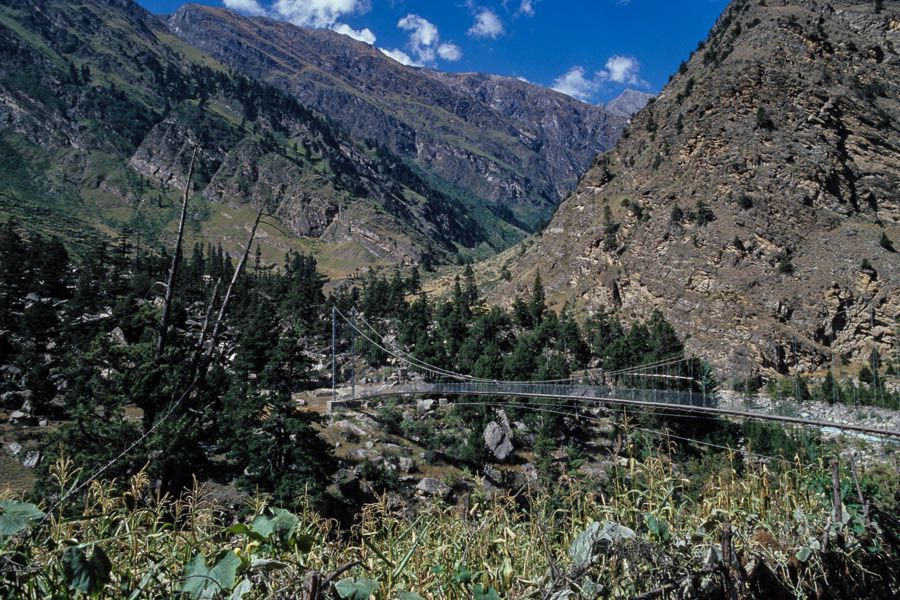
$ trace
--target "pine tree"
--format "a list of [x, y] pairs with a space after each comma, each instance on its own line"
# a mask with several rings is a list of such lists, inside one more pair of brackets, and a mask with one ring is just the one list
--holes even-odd
[[315, 501], [320, 500], [337, 465], [330, 446], [319, 434], [315, 427], [322, 419], [313, 412], [296, 410], [289, 394], [277, 392], [268, 399], [257, 393], [249, 392], [250, 409], [245, 410], [245, 418], [235, 437], [241, 441], [233, 445], [227, 455], [243, 473], [238, 482], [241, 489], [270, 493], [278, 504], [292, 508], [305, 493]]
[[528, 305], [528, 311], [531, 317], [532, 326], [537, 326], [543, 320], [546, 309], [545, 293], [539, 270], [535, 276], [532, 289], [532, 293], [530, 301]]

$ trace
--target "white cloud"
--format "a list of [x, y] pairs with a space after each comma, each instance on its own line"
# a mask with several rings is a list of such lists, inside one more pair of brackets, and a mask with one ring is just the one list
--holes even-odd
[[647, 87], [649, 84], [638, 76], [640, 65], [636, 58], [618, 55], [609, 58], [606, 63], [605, 70], [599, 72], [598, 75], [601, 79], [610, 81], [621, 84], [633, 85], [639, 87]]
[[383, 50], [387, 55], [404, 64], [415, 66], [423, 66], [430, 63], [434, 63], [437, 56], [446, 61], [459, 61], [462, 57], [462, 51], [457, 45], [448, 42], [440, 43], [440, 37], [438, 29], [433, 23], [418, 15], [410, 13], [397, 23], [397, 27], [410, 33], [407, 45], [408, 53], [397, 49], [389, 51]]
[[224, 5], [228, 8], [243, 13], [253, 15], [262, 15], [266, 14], [266, 10], [255, 0], [223, 0]]
[[563, 75], [555, 79], [551, 87], [555, 90], [585, 101], [588, 101], [608, 83], [648, 88], [649, 84], [639, 76], [640, 65], [636, 58], [616, 55], [608, 59], [603, 70], [598, 71], [591, 77], [587, 76], [585, 68], [579, 65], [574, 66]]
[[586, 101], [598, 91], [602, 83], [595, 78], [593, 79], [585, 77], [585, 71], [584, 67], [575, 65], [563, 75], [555, 79], [551, 87], [555, 90], [573, 97]]
[[518, 13], [519, 14], [523, 14], [529, 16], [533, 16], [535, 13], [534, 9], [534, 5], [540, 1], [538, 0], [522, 0]]
[[411, 32], [409, 38], [409, 46], [418, 61], [422, 63], [433, 62], [435, 55], [435, 50], [434, 45], [439, 41], [439, 35], [437, 27], [427, 20], [415, 14], [409, 14], [399, 21], [397, 25], [400, 29]]
[[[371, 8], [369, 0], [277, 0], [273, 5], [273, 12], [280, 17], [297, 25], [315, 28], [331, 28], [343, 14], [364, 13]], [[228, 0], [234, 2], [254, 2], [257, 0]]]
[[420, 67], [424, 65], [415, 61], [406, 53], [398, 49], [390, 50], [383, 48], [378, 48], [383, 54], [404, 65], [409, 66]]
[[372, 45], [374, 45], [376, 38], [374, 34], [368, 27], [361, 30], [356, 30], [346, 24], [340, 23], [336, 23], [332, 28], [333, 31], [350, 37], [356, 40]]
[[450, 43], [442, 43], [437, 49], [438, 56], [444, 60], [452, 62], [459, 61], [462, 57], [462, 52], [460, 48], [454, 44]]
[[474, 23], [467, 33], [472, 36], [496, 39], [505, 33], [503, 24], [497, 15], [489, 9], [485, 8], [481, 8], [475, 16]]

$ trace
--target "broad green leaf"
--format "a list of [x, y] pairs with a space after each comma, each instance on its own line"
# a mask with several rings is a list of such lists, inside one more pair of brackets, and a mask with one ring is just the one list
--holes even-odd
[[478, 584], [472, 587], [472, 593], [474, 600], [499, 600], [499, 596], [496, 590], [492, 586], [485, 587], [481, 584]]
[[237, 535], [245, 535], [251, 539], [262, 543], [267, 543], [267, 538], [257, 532], [252, 530], [245, 524], [236, 524], [226, 529], [227, 532]]
[[66, 549], [62, 558], [62, 563], [65, 580], [70, 590], [79, 591], [92, 595], [99, 593], [110, 579], [111, 564], [105, 553], [99, 546], [95, 546], [89, 559], [81, 547], [74, 546]]
[[9, 500], [0, 500], [0, 537], [12, 535], [18, 533], [44, 517], [44, 513], [37, 509], [34, 504]]
[[473, 575], [463, 564], [453, 570], [452, 576], [455, 581], [459, 584], [468, 584], [472, 582]]
[[599, 522], [594, 521], [581, 533], [571, 545], [569, 551], [570, 556], [574, 563], [580, 566], [586, 566], [592, 562], [594, 541], [600, 526]]
[[253, 521], [251, 525], [251, 530], [264, 537], [270, 539], [276, 539], [282, 543], [286, 543], [290, 538], [294, 529], [299, 523], [299, 518], [291, 512], [280, 508], [276, 508], [271, 511], [273, 516], [263, 515], [258, 515]]
[[612, 545], [621, 540], [635, 538], [635, 531], [613, 522], [605, 522], [601, 528], [599, 522], [593, 522], [577, 537], [570, 547], [570, 556], [575, 564], [583, 568], [591, 564], [601, 552], [606, 553]]
[[810, 548], [803, 546], [796, 552], [795, 557], [801, 562], [806, 562], [809, 558], [811, 556], [812, 552]]
[[254, 570], [267, 571], [279, 570], [288, 567], [288, 563], [276, 560], [253, 558], [250, 565], [250, 569]]
[[229, 598], [229, 600], [242, 600], [243, 596], [251, 591], [252, 587], [252, 583], [247, 579], [245, 578], [235, 587], [232, 593]]
[[227, 550], [210, 569], [207, 565], [206, 557], [201, 553], [197, 554], [187, 565], [184, 572], [181, 591], [188, 594], [193, 598], [210, 598], [222, 591], [229, 591], [234, 587], [236, 571], [241, 563], [240, 559], [233, 551]]
[[668, 541], [671, 537], [668, 524], [654, 516], [645, 512], [644, 516], [650, 533], [661, 541]]
[[346, 600], [367, 600], [374, 592], [378, 585], [376, 581], [366, 578], [354, 578], [350, 577], [342, 580], [335, 584], [335, 588], [339, 596]]
[[304, 553], [309, 553], [312, 549], [316, 540], [313, 536], [306, 534], [300, 534], [294, 536], [292, 540], [300, 551]]

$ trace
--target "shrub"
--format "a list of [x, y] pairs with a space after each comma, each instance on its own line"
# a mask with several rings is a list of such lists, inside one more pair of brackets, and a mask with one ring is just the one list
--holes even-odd
[[738, 205], [740, 209], [747, 210], [752, 208], [753, 204], [752, 199], [748, 196], [746, 194], [742, 194], [738, 199]]
[[794, 271], [794, 267], [790, 259], [786, 254], [780, 258], [779, 262], [778, 267], [779, 272], [783, 274], [792, 274]]
[[695, 208], [697, 225], [703, 226], [715, 220], [715, 215], [708, 205], [700, 199], [698, 199]]
[[880, 246], [890, 252], [895, 252], [892, 241], [888, 238], [885, 232], [882, 233], [880, 240]]
[[378, 410], [378, 418], [387, 433], [396, 434], [401, 433], [401, 427], [403, 420], [402, 414], [394, 403], [387, 403]]
[[400, 489], [401, 483], [398, 475], [396, 471], [387, 469], [366, 459], [361, 463], [358, 476], [370, 482], [375, 489], [381, 492], [388, 491], [396, 491]]
[[759, 106], [756, 115], [756, 119], [757, 127], [761, 129], [771, 130], [775, 130], [775, 125], [773, 121], [766, 110], [763, 106]]

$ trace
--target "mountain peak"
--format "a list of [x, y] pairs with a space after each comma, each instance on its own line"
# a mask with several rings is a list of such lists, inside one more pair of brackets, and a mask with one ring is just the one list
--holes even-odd
[[642, 109], [651, 99], [656, 98], [655, 94], [643, 92], [627, 88], [616, 98], [605, 105], [606, 110], [611, 113], [628, 118]]

